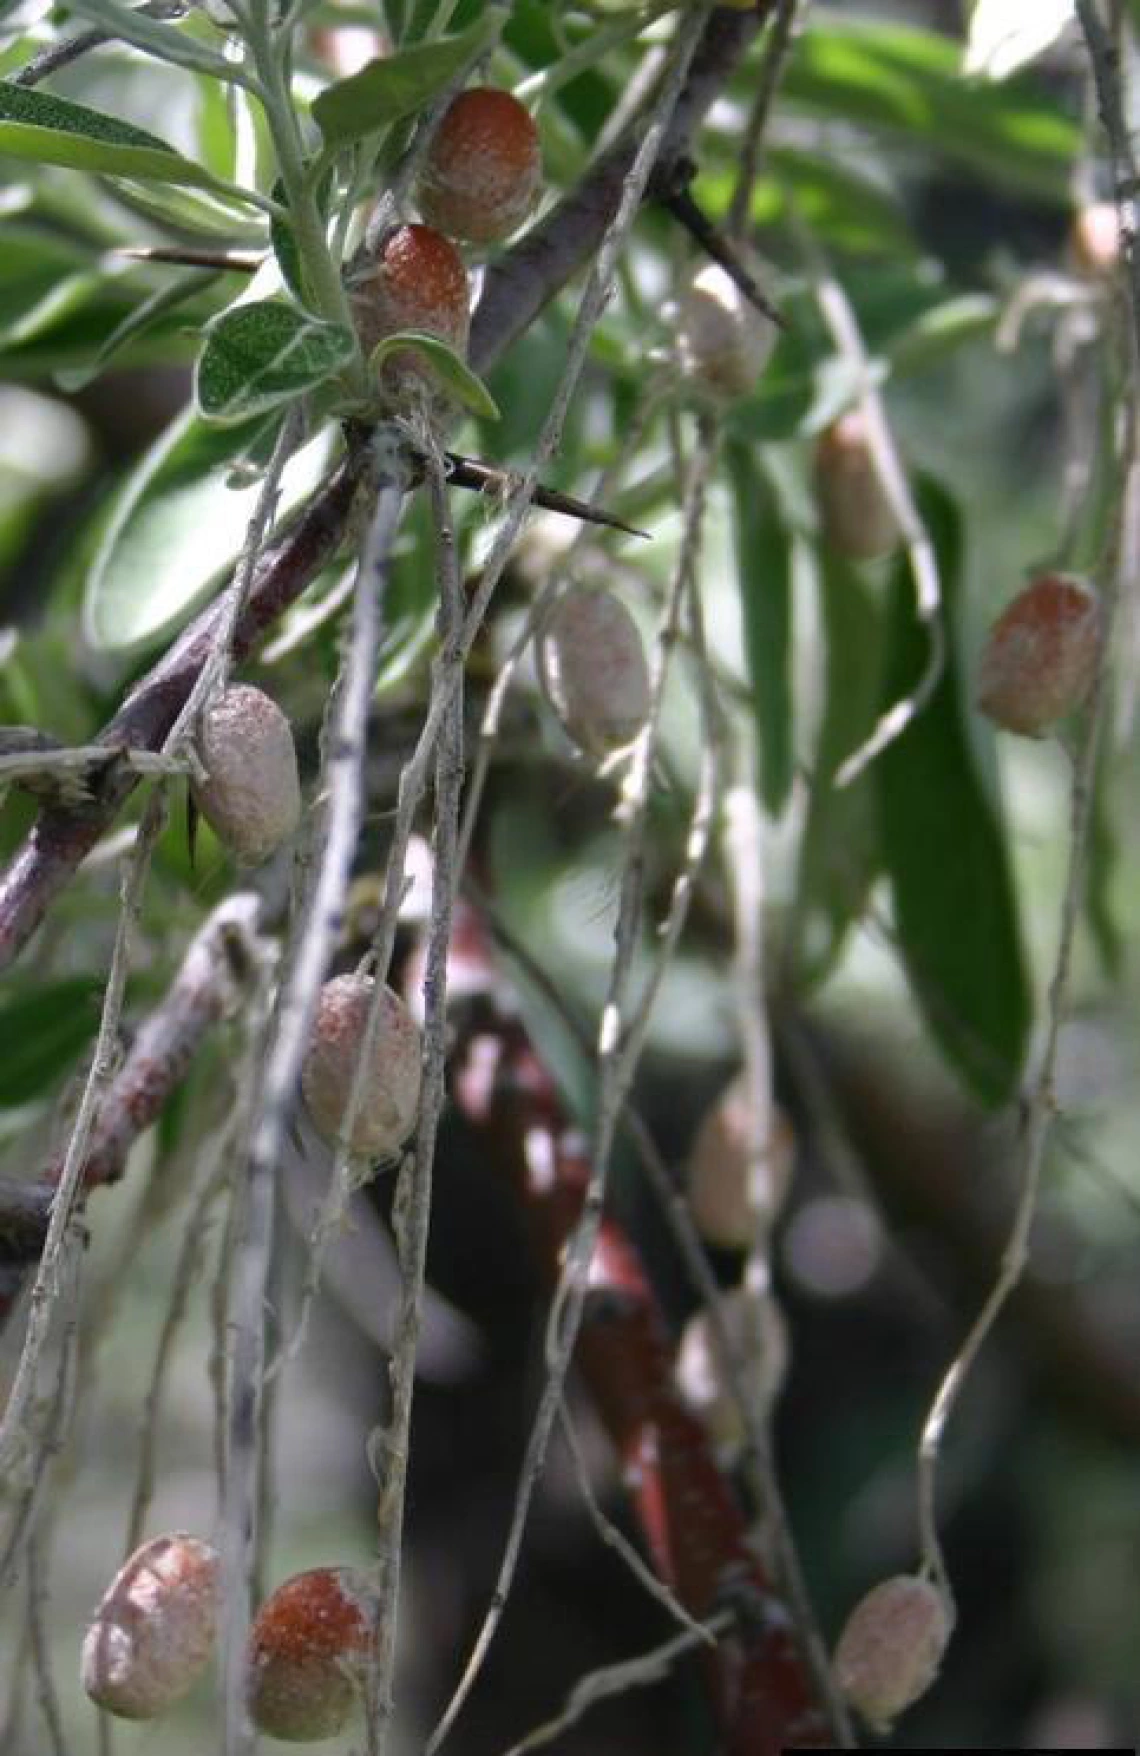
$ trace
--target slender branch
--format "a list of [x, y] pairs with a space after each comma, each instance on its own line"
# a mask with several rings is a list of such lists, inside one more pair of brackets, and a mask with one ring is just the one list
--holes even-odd
[[[737, 178], [728, 214], [728, 231], [735, 236], [744, 236], [748, 226], [753, 192], [759, 169], [762, 146], [773, 102], [790, 53], [800, 0], [776, 0], [773, 20], [743, 141]], [[801, 0], [805, 14], [811, 0]]]
[[602, 1668], [581, 1679], [570, 1692], [565, 1708], [557, 1717], [532, 1732], [509, 1749], [505, 1756], [520, 1756], [553, 1742], [573, 1726], [598, 1703], [637, 1688], [649, 1686], [666, 1678], [679, 1658], [729, 1629], [732, 1622], [731, 1614], [722, 1612], [703, 1624], [682, 1632], [639, 1657]]
[[[137, 783], [137, 777], [121, 764], [97, 787], [93, 801], [82, 808], [46, 807], [0, 879], [0, 970], [12, 963], [57, 896], [113, 821]], [[343, 535], [363, 470], [363, 452], [357, 446], [288, 532], [264, 554], [255, 572], [249, 599], [236, 630], [232, 648], [237, 661], [248, 655], [283, 611], [294, 601], [335, 551]], [[227, 608], [224, 595], [210, 604], [190, 625], [156, 666], [137, 684], [97, 740], [112, 750], [122, 747], [160, 750], [213, 650]]]
[[404, 1511], [412, 1410], [431, 1207], [432, 1171], [437, 1131], [444, 1100], [448, 1040], [447, 1011], [448, 958], [458, 882], [458, 831], [463, 772], [463, 671], [460, 644], [463, 622], [462, 578], [442, 470], [432, 465], [429, 476], [441, 591], [440, 626], [441, 652], [436, 664], [435, 690], [447, 689], [448, 673], [458, 672], [441, 735], [436, 765], [431, 910], [424, 981], [424, 1035], [423, 1082], [414, 1151], [401, 1168], [394, 1210], [402, 1279], [401, 1300], [391, 1364], [392, 1411], [385, 1438], [385, 1461], [378, 1507], [377, 1580], [380, 1597], [376, 1662], [369, 1678], [371, 1751], [382, 1756], [390, 1729], [399, 1614]]
[[1118, 61], [1091, 0], [1077, 0], [1077, 11], [1093, 70], [1101, 120], [1109, 140], [1131, 286], [1132, 335], [1130, 339], [1123, 468], [1113, 524], [1099, 568], [1102, 617], [1096, 671], [1074, 762], [1070, 804], [1069, 855], [1061, 907], [1058, 948], [1048, 996], [1046, 1034], [1040, 1065], [1025, 1107], [1021, 1147], [1021, 1183], [1016, 1210], [995, 1283], [937, 1390], [922, 1430], [918, 1456], [919, 1514], [924, 1566], [947, 1591], [946, 1569], [937, 1530], [936, 1475], [944, 1432], [971, 1366], [1026, 1268], [1046, 1149], [1057, 1108], [1055, 1081], [1061, 1030], [1066, 1016], [1073, 947], [1082, 899], [1098, 757], [1108, 710], [1108, 662], [1120, 593], [1120, 559], [1126, 475], [1135, 464], [1140, 336], [1140, 262], [1131, 214], [1138, 167], [1130, 145], [1120, 92]]
[[224, 1751], [233, 1756], [252, 1747], [245, 1697], [244, 1655], [250, 1616], [251, 1558], [256, 1545], [258, 1435], [265, 1369], [264, 1307], [273, 1218], [275, 1179], [295, 1101], [297, 1080], [320, 989], [336, 941], [362, 816], [362, 775], [367, 726], [393, 548], [409, 476], [402, 438], [388, 425], [373, 440], [373, 467], [377, 491], [375, 510], [359, 566], [349, 643], [332, 713], [323, 780], [327, 799], [317, 871], [299, 910], [299, 931], [282, 987], [261, 1076], [249, 1146], [242, 1231], [236, 1249], [231, 1306], [232, 1359], [226, 1469], [223, 1500], [225, 1625], [223, 1635]]

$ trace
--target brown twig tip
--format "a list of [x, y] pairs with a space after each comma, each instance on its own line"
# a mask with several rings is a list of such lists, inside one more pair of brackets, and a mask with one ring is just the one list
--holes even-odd
[[202, 270], [252, 274], [258, 270], [265, 259], [263, 254], [193, 248], [189, 246], [139, 246], [119, 246], [112, 251], [112, 255], [138, 261], [198, 268]]
[[674, 179], [658, 192], [658, 199], [710, 258], [724, 269], [751, 305], [781, 329], [788, 329], [788, 321], [766, 296], [742, 261], [737, 251], [715, 224], [705, 214], [688, 190], [687, 183], [693, 172], [691, 162], [685, 160]]
[[[519, 478], [513, 473], [482, 461], [449, 452], [446, 456], [449, 472], [448, 480], [453, 485], [488, 495], [506, 495], [518, 485]], [[533, 492], [533, 503], [540, 508], [575, 518], [582, 522], [615, 529], [629, 535], [648, 540], [650, 533], [632, 526], [611, 513], [557, 490], [538, 485]]]

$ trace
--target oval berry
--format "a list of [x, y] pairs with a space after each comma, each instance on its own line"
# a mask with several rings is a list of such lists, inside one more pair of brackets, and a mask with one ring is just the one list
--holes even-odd
[[306, 1742], [334, 1737], [346, 1724], [360, 1692], [373, 1645], [374, 1615], [364, 1576], [350, 1568], [321, 1567], [297, 1574], [282, 1584], [261, 1606], [250, 1630], [247, 1673], [248, 1702], [251, 1718], [260, 1731], [281, 1741]]
[[427, 221], [459, 239], [481, 244], [498, 241], [518, 228], [535, 203], [542, 180], [541, 154], [537, 130], [528, 110], [508, 92], [480, 86], [461, 93], [447, 110], [426, 156], [418, 188], [419, 205]]
[[[428, 225], [408, 224], [392, 228], [381, 241], [373, 261], [353, 283], [350, 303], [364, 352], [369, 355], [380, 341], [402, 331], [417, 331], [444, 342], [460, 355], [465, 355], [469, 329], [469, 287], [462, 259], [451, 240]], [[406, 390], [410, 380], [434, 387], [437, 380], [423, 357], [410, 350], [400, 350], [387, 358], [381, 370], [381, 385], [393, 395]]]
[[[403, 1144], [415, 1123], [421, 1080], [421, 1047], [419, 1031], [406, 1005], [389, 987], [382, 989], [370, 1059], [348, 1143], [352, 1151], [373, 1158], [387, 1157]], [[375, 985], [371, 977], [349, 974], [330, 979], [321, 990], [316, 1018], [302, 1067], [301, 1084], [306, 1105], [320, 1133], [333, 1144], [339, 1139], [347, 1112], [361, 1046], [364, 1038]]]
[[718, 264], [705, 264], [691, 276], [681, 297], [677, 327], [678, 358], [683, 376], [697, 388], [716, 399], [741, 397], [752, 391], [775, 346], [777, 331], [772, 321], [750, 303], [733, 278]]
[[876, 473], [867, 436], [867, 423], [861, 411], [852, 409], [837, 418], [819, 437], [815, 455], [815, 488], [824, 540], [838, 553], [856, 561], [870, 560], [886, 554], [896, 547], [900, 534], [897, 520]]
[[607, 591], [572, 585], [557, 598], [546, 614], [537, 637], [538, 668], [543, 691], [571, 739], [586, 753], [601, 758], [630, 743], [643, 728], [651, 707], [651, 684], [641, 636], [633, 617], [618, 598]]
[[206, 778], [191, 786], [195, 804], [222, 842], [243, 865], [260, 864], [296, 831], [301, 818], [302, 802], [294, 739], [288, 718], [268, 695], [251, 685], [239, 684], [227, 687], [209, 703], [201, 717], [194, 741]]
[[982, 712], [1003, 728], [1027, 736], [1038, 736], [1083, 704], [1095, 678], [1101, 631], [1100, 599], [1084, 581], [1068, 575], [1042, 574], [1016, 596], [990, 630], [980, 660], [977, 700]]
[[1078, 211], [1073, 220], [1070, 232], [1070, 248], [1073, 261], [1079, 272], [1093, 278], [1103, 278], [1111, 275], [1119, 264], [1121, 249], [1120, 219], [1115, 204], [1110, 201], [1091, 202]]
[[84, 1690], [104, 1710], [126, 1719], [147, 1719], [159, 1715], [185, 1694], [208, 1662], [216, 1633], [219, 1558], [212, 1546], [182, 1532], [153, 1538], [138, 1548], [118, 1572], [98, 1606], [83, 1643], [81, 1669]]
[[[786, 1378], [790, 1354], [787, 1326], [775, 1300], [748, 1287], [735, 1287], [721, 1297], [721, 1315], [739, 1365], [746, 1392], [760, 1413], [767, 1414], [775, 1402]], [[686, 1406], [700, 1421], [717, 1447], [731, 1454], [743, 1444], [746, 1431], [740, 1405], [723, 1368], [710, 1314], [703, 1309], [691, 1318], [684, 1329], [675, 1369], [676, 1386]]]
[[937, 1675], [951, 1634], [952, 1615], [943, 1594], [928, 1580], [915, 1576], [898, 1575], [879, 1583], [856, 1605], [843, 1628], [835, 1654], [835, 1674], [843, 1695], [877, 1733], [887, 1734], [897, 1717], [927, 1691]]
[[702, 1119], [689, 1154], [686, 1179], [690, 1207], [696, 1227], [709, 1242], [726, 1249], [751, 1249], [761, 1232], [775, 1220], [788, 1194], [795, 1156], [795, 1139], [790, 1123], [781, 1111], [773, 1108], [767, 1141], [756, 1143], [750, 1102], [744, 1077], [740, 1075], [729, 1084]]

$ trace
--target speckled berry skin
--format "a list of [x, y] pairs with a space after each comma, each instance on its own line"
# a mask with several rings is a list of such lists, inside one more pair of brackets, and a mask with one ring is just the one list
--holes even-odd
[[927, 1691], [938, 1673], [952, 1630], [952, 1616], [946, 1600], [931, 1582], [916, 1576], [899, 1575], [879, 1583], [858, 1603], [845, 1624], [835, 1652], [835, 1675], [844, 1696], [876, 1732], [886, 1734], [900, 1715]]
[[322, 1567], [297, 1574], [282, 1584], [261, 1606], [251, 1628], [248, 1651], [247, 1696], [251, 1719], [260, 1732], [284, 1742], [314, 1742], [335, 1736], [346, 1724], [357, 1700], [372, 1647], [374, 1623], [363, 1575], [349, 1568]]
[[135, 1551], [116, 1575], [100, 1603], [84, 1639], [81, 1663], [83, 1687], [96, 1705], [119, 1717], [138, 1720], [156, 1717], [176, 1702], [191, 1686], [209, 1660], [215, 1638], [218, 1601], [218, 1555], [210, 1545], [182, 1532], [151, 1539]]
[[979, 664], [977, 699], [981, 711], [1002, 728], [1026, 736], [1040, 736], [1084, 703], [1095, 677], [1101, 630], [1101, 601], [1086, 583], [1070, 575], [1042, 574], [1016, 596], [989, 632]]
[[296, 831], [301, 818], [302, 802], [295, 747], [289, 721], [273, 700], [262, 691], [248, 684], [230, 685], [209, 703], [199, 723], [195, 746], [207, 779], [192, 786], [196, 806], [226, 847], [244, 865], [259, 865]]
[[[395, 227], [385, 235], [370, 266], [353, 283], [350, 304], [365, 355], [369, 355], [379, 342], [401, 331], [416, 331], [442, 341], [465, 357], [469, 331], [469, 289], [466, 271], [455, 245], [439, 231], [427, 225], [411, 224]], [[434, 387], [436, 380], [429, 366], [411, 350], [399, 350], [386, 359], [380, 373], [381, 388], [393, 395], [402, 394], [411, 382]]]
[[789, 1122], [779, 1109], [772, 1110], [768, 1142], [761, 1152], [754, 1151], [751, 1111], [745, 1081], [742, 1075], [731, 1082], [701, 1120], [686, 1165], [686, 1181], [692, 1218], [704, 1238], [720, 1248], [743, 1250], [751, 1248], [777, 1216], [787, 1196], [794, 1163], [795, 1139]]
[[541, 151], [536, 127], [527, 109], [508, 92], [479, 86], [461, 93], [449, 107], [428, 151], [418, 187], [419, 204], [425, 220], [452, 236], [474, 244], [495, 243], [516, 230], [534, 206], [542, 181]]
[[[373, 1158], [388, 1157], [404, 1143], [415, 1123], [421, 1080], [421, 1043], [418, 1028], [403, 1001], [387, 986], [381, 996], [370, 1071], [365, 1079], [349, 1142], [352, 1151]], [[332, 978], [322, 989], [315, 1023], [302, 1067], [302, 1090], [307, 1108], [319, 1131], [331, 1143], [336, 1143], [347, 1111], [360, 1045], [364, 1038], [374, 985], [371, 977], [349, 974]]]
[[628, 610], [611, 592], [573, 585], [553, 603], [543, 620], [537, 639], [538, 671], [544, 692], [573, 742], [587, 754], [600, 759], [629, 744], [639, 734], [650, 712], [651, 690], [648, 668], [639, 630]]
[[860, 410], [852, 409], [841, 415], [824, 430], [817, 443], [814, 462], [815, 491], [824, 541], [837, 553], [856, 561], [867, 561], [888, 554], [897, 546], [900, 534], [898, 523], [876, 474], [869, 445], [866, 419]]
[[[680, 299], [676, 335], [678, 360], [683, 378], [713, 401], [733, 400], [752, 393], [778, 339], [775, 325], [747, 300], [725, 268], [712, 263], [700, 267], [689, 279]], [[756, 266], [750, 257], [745, 264], [751, 271]]]

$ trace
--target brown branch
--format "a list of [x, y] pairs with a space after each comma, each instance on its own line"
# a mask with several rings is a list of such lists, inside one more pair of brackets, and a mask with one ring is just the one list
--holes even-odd
[[[210, 1032], [237, 1008], [254, 972], [259, 901], [248, 892], [227, 897], [210, 915], [192, 941], [166, 995], [141, 1026], [125, 1062], [111, 1084], [97, 1114], [82, 1174], [82, 1197], [120, 1178], [132, 1146], [157, 1118], [186, 1075]], [[47, 1232], [54, 1193], [63, 1162], [59, 1159], [37, 1181], [27, 1184], [0, 1183], [0, 1328], [21, 1290], [27, 1270], [38, 1260]]]
[[[525, 330], [598, 248], [618, 206], [625, 181], [637, 151], [642, 125], [639, 119], [595, 165], [580, 184], [487, 271], [482, 297], [473, 315], [470, 345], [471, 362], [475, 370], [484, 374]], [[752, 15], [728, 9], [713, 11], [674, 110], [646, 197], [653, 199], [675, 187], [676, 167], [686, 156], [690, 140], [754, 36], [762, 19], [760, 6]]]
[[[735, 1627], [705, 1659], [707, 1677], [727, 1756], [775, 1756], [783, 1748], [825, 1746], [837, 1742], [798, 1642], [788, 1606], [749, 1544], [745, 1512], [717, 1464], [703, 1427], [682, 1405], [674, 1387], [670, 1338], [659, 1304], [632, 1243], [612, 1215], [603, 1218], [590, 1273], [590, 1292], [574, 1358], [623, 1463], [625, 1481], [657, 1571], [689, 1613], [702, 1619], [726, 1605], [736, 1611]], [[462, 1043], [452, 1080], [458, 1108], [519, 1203], [540, 1274], [552, 1291], [559, 1284], [564, 1246], [576, 1226], [590, 1177], [589, 1157], [580, 1133], [564, 1112], [556, 1086], [515, 1014], [490, 1004]], [[499, 981], [483, 923], [469, 906], [460, 911], [456, 947], [468, 984], [480, 969], [490, 997]]]

